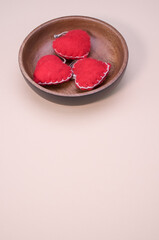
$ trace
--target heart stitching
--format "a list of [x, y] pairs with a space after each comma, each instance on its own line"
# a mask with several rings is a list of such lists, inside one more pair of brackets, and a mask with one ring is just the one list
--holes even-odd
[[[102, 80], [103, 82], [105, 78], [109, 71], [111, 67], [111, 64], [104, 62], [96, 60], [91, 58], [87, 58], [88, 59], [81, 59], [77, 61], [73, 64], [73, 77], [75, 80], [75, 82], [76, 86], [82, 90], [91, 90], [97, 86], [102, 83]], [[79, 74], [75, 73], [76, 71], [76, 65], [80, 63], [78, 62], [86, 61], [88, 60], [89, 59], [89, 61], [95, 61], [99, 63], [102, 62], [100, 63], [105, 64], [106, 69], [104, 73], [103, 71], [98, 79], [96, 79], [96, 83], [91, 86], [82, 86], [79, 82], [79, 80], [77, 76]], [[85, 82], [87, 81], [85, 78]]]
[[53, 42], [53, 46], [52, 44], [54, 50], [57, 55], [64, 57], [67, 59], [82, 59], [88, 56], [88, 55], [90, 51], [90, 37], [86, 31], [79, 29], [75, 30], [73, 30], [54, 35], [55, 39]]
[[72, 71], [71, 67], [67, 65], [60, 59], [57, 56], [53, 55], [46, 55], [41, 58], [40, 59], [37, 64], [34, 73], [34, 81], [40, 85], [49, 85], [54, 84], [54, 85], [65, 82], [71, 79], [72, 75]]

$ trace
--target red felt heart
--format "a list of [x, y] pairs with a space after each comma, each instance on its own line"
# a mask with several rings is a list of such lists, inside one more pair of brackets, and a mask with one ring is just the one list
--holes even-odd
[[53, 48], [57, 55], [61, 56], [67, 59], [79, 59], [87, 57], [90, 51], [90, 37], [87, 32], [79, 29], [77, 30], [73, 30], [69, 31], [64, 35], [55, 39], [53, 42]]
[[84, 59], [78, 60], [73, 66], [73, 75], [75, 79], [75, 83], [77, 87], [83, 90], [90, 90], [102, 83], [110, 69], [110, 64], [90, 58], [86, 58]]
[[63, 61], [56, 56], [54, 55], [45, 55], [47, 56], [43, 56], [38, 62], [35, 69], [34, 74], [34, 81], [39, 84], [42, 85], [58, 84], [61, 83], [68, 81], [72, 76], [72, 71], [71, 67], [62, 62]]

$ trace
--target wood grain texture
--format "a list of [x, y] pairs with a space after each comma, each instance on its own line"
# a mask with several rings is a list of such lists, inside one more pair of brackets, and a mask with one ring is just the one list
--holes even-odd
[[[126, 68], [128, 60], [128, 49], [125, 41], [121, 34], [112, 26], [100, 20], [93, 18], [82, 16], [66, 16], [68, 17], [63, 17], [52, 20], [41, 25], [32, 31], [26, 38], [23, 42], [20, 49], [19, 54], [19, 64], [22, 74], [29, 84], [37, 93], [50, 100], [53, 96], [68, 97], [79, 97], [93, 94], [105, 89], [110, 88], [117, 84], [123, 73]], [[74, 80], [71, 80], [68, 82], [57, 85], [47, 86], [41, 86], [37, 84], [33, 81], [33, 73], [38, 60], [43, 56], [49, 54], [55, 54], [52, 47], [52, 43], [54, 39], [54, 34], [58, 34], [62, 32], [71, 30], [73, 29], [82, 29], [88, 32], [90, 36], [91, 40], [91, 50], [89, 56], [90, 57], [107, 62], [111, 63], [111, 69], [109, 73], [103, 83], [96, 88], [90, 91], [83, 91], [79, 89], [75, 86]]]

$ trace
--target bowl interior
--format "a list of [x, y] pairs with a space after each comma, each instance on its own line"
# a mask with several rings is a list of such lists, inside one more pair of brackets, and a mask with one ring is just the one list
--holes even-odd
[[64, 96], [69, 96], [82, 95], [85, 93], [76, 87], [73, 80], [68, 82], [57, 85], [47, 86], [40, 86], [33, 81], [33, 73], [38, 60], [43, 56], [49, 54], [55, 54], [52, 47], [52, 43], [54, 39], [54, 34], [58, 34], [62, 32], [67, 31], [74, 29], [82, 29], [88, 32], [90, 36], [91, 40], [91, 50], [89, 56], [90, 57], [107, 62], [111, 64], [111, 69], [105, 80], [102, 84], [95, 89], [87, 92], [96, 92], [109, 86], [119, 77], [126, 66], [127, 60], [127, 47], [125, 42], [122, 36], [118, 31], [108, 24], [99, 20], [87, 17], [73, 16], [75, 17], [66, 17], [55, 19], [41, 25], [34, 30], [27, 36], [22, 45], [20, 51], [20, 67], [22, 72], [24, 76], [30, 83], [44, 91], [46, 91], [52, 94]]

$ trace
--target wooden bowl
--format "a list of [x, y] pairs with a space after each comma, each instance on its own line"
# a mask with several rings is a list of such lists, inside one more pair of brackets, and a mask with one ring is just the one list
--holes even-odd
[[[49, 21], [41, 25], [35, 29], [26, 37], [21, 46], [19, 53], [19, 63], [21, 71], [24, 77], [29, 84], [37, 93], [46, 98], [50, 100], [55, 96], [62, 97], [82, 97], [87, 95], [91, 95], [100, 91], [105, 90], [109, 88], [114, 86], [118, 82], [125, 70], [127, 65], [128, 57], [128, 49], [125, 41], [121, 34], [113, 27], [107, 23], [97, 19], [89, 17], [81, 16], [66, 16]], [[52, 47], [52, 43], [54, 39], [54, 34], [58, 34], [62, 32], [71, 30], [73, 29], [82, 29], [88, 32], [90, 36], [91, 40], [91, 50], [89, 56], [90, 57], [107, 62], [111, 63], [111, 69], [109, 73], [103, 83], [94, 89], [90, 91], [83, 91], [79, 89], [75, 86], [74, 80], [71, 80], [68, 82], [57, 85], [47, 86], [41, 86], [37, 84], [33, 81], [33, 73], [38, 60], [43, 56], [49, 54], [55, 54]]]

